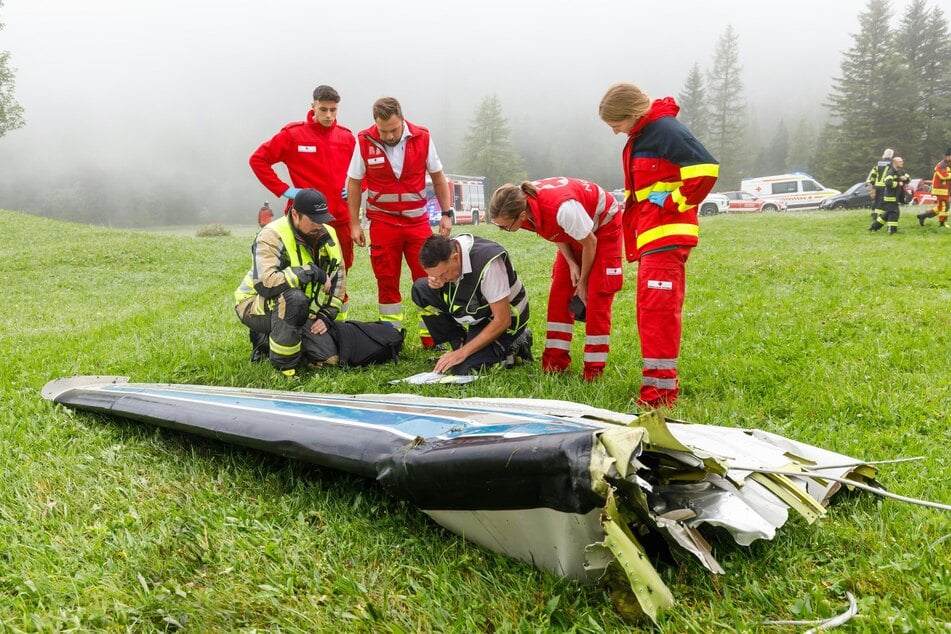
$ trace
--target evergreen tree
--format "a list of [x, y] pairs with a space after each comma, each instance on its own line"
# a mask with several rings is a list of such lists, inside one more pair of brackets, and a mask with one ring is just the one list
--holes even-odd
[[478, 108], [464, 139], [461, 153], [462, 169], [466, 174], [485, 176], [487, 194], [506, 182], [518, 183], [526, 179], [523, 158], [515, 151], [510, 139], [510, 129], [504, 116], [499, 98], [493, 94], [484, 98]]
[[790, 141], [785, 163], [791, 172], [799, 172], [814, 173], [814, 169], [817, 140], [815, 128], [804, 115], [798, 121]]
[[915, 86], [916, 96], [913, 138], [917, 145], [907, 151], [903, 150], [906, 160], [906, 168], [927, 179], [933, 166], [943, 155], [951, 140], [951, 48], [946, 17], [939, 7], [928, 12], [924, 0], [915, 0], [906, 10], [896, 35], [897, 48], [904, 54]]
[[[0, 137], [4, 136], [7, 132], [24, 126], [23, 110], [14, 97], [14, 89], [15, 85], [14, 76], [15, 69], [10, 68], [8, 64], [10, 55], [9, 51], [0, 51]], [[3, 5], [3, 0], [0, 0], [0, 9]], [[4, 25], [0, 23], [0, 31]]]
[[705, 145], [720, 163], [720, 181], [728, 184], [732, 188], [734, 182], [738, 182], [742, 170], [741, 145], [744, 134], [746, 112], [739, 58], [738, 36], [732, 25], [728, 25], [718, 41], [714, 56], [713, 68], [707, 72], [707, 79], [710, 108], [709, 139]]
[[701, 142], [705, 142], [709, 135], [709, 115], [702, 74], [698, 64], [695, 63], [688, 74], [683, 91], [678, 94], [678, 102], [681, 108], [678, 118]]
[[823, 143], [818, 155], [817, 179], [825, 183], [847, 184], [863, 180], [885, 147], [893, 147], [898, 155], [910, 147], [916, 98], [905, 60], [896, 49], [894, 38], [888, 24], [891, 13], [889, 0], [869, 0], [866, 11], [859, 15], [860, 33], [853, 35], [853, 46], [842, 55], [841, 76], [834, 78], [828, 104], [832, 118], [823, 132]]
[[786, 125], [785, 120], [781, 119], [777, 126], [769, 143], [760, 150], [757, 154], [757, 168], [764, 174], [781, 174], [787, 171], [786, 161], [789, 152], [790, 142], [788, 129]]

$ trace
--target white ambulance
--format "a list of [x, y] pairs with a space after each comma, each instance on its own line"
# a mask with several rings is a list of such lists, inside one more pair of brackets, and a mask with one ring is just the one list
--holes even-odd
[[762, 198], [770, 198], [782, 200], [786, 202], [790, 211], [796, 210], [817, 209], [822, 201], [830, 197], [840, 194], [839, 190], [825, 187], [807, 174], [801, 173], [794, 173], [754, 178], [742, 179], [740, 189]]

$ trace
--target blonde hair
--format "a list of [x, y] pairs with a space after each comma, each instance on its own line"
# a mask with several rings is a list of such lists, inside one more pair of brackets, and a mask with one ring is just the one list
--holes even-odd
[[599, 107], [599, 116], [605, 123], [612, 124], [621, 122], [631, 118], [639, 118], [648, 112], [651, 104], [650, 98], [636, 84], [625, 82], [619, 82], [610, 86], [602, 98]]
[[527, 197], [537, 197], [537, 190], [531, 182], [525, 181], [519, 186], [508, 183], [496, 189], [491, 198], [488, 212], [490, 219], [502, 218], [512, 220], [518, 217], [521, 212], [527, 209]]

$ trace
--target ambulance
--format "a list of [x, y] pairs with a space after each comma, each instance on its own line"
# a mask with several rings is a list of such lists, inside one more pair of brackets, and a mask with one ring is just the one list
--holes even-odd
[[793, 173], [779, 175], [742, 179], [740, 189], [762, 198], [771, 198], [786, 201], [789, 211], [798, 210], [817, 209], [822, 201], [830, 197], [840, 194], [839, 190], [827, 188], [805, 173]]

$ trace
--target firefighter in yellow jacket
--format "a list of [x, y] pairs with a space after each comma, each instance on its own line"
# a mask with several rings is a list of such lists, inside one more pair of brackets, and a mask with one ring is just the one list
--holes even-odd
[[252, 267], [235, 293], [235, 308], [238, 318], [249, 328], [252, 345], [252, 361], [263, 359], [266, 354], [274, 367], [292, 377], [301, 360], [302, 329], [307, 328], [316, 336], [325, 334], [342, 309], [346, 288], [346, 276], [341, 249], [331, 223], [333, 219], [323, 194], [315, 189], [302, 189], [295, 197], [290, 213], [270, 223], [259, 231], [252, 246]]

